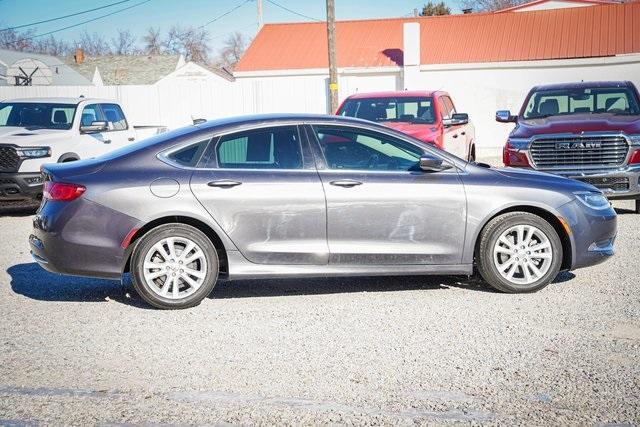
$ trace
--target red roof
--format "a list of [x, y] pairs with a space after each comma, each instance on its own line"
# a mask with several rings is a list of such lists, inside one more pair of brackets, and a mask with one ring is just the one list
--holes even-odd
[[424, 97], [432, 97], [437, 94], [446, 93], [442, 91], [422, 90], [404, 90], [402, 91], [391, 91], [369, 92], [362, 92], [354, 94], [349, 97], [351, 99], [384, 98], [401, 98]]
[[[342, 21], [336, 22], [337, 67], [370, 67], [401, 66], [403, 62], [403, 23], [418, 21], [421, 25], [421, 64], [471, 63], [599, 57], [640, 52], [640, 2], [627, 3], [512, 13], [482, 13], [429, 17]], [[313, 23], [265, 24], [236, 67], [235, 72], [247, 71], [328, 68], [326, 23]]]
[[[516, 11], [521, 9], [525, 9], [533, 6], [546, 3], [558, 0], [533, 0], [528, 2], [519, 4], [511, 7], [500, 9], [493, 13], [499, 13]], [[603, 4], [618, 4], [624, 2], [617, 0], [559, 0], [566, 3], [576, 3], [577, 5], [584, 4], [590, 5]]]

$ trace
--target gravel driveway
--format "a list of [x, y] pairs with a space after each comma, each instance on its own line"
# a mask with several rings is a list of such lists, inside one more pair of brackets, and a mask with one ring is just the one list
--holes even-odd
[[540, 293], [516, 296], [494, 293], [477, 281], [461, 277], [415, 277], [252, 281], [220, 283], [210, 298], [194, 309], [172, 312], [150, 310], [128, 286], [109, 281], [59, 276], [48, 273], [32, 262], [28, 253], [29, 215], [11, 214], [0, 217], [3, 248], [0, 257], [0, 424], [136, 424], [306, 424], [329, 423], [378, 424], [452, 423], [493, 424], [640, 424], [640, 217], [630, 213], [630, 202], [619, 202], [618, 254], [606, 264], [564, 275]]

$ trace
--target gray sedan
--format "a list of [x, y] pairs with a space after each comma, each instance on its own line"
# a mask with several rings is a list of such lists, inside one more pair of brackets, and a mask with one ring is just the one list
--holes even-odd
[[45, 186], [43, 202], [35, 218], [30, 244], [33, 257], [47, 270], [67, 274], [118, 279], [129, 271], [138, 294], [157, 308], [183, 308], [196, 305], [210, 293], [218, 279], [283, 277], [382, 275], [473, 274], [475, 268], [491, 287], [504, 292], [532, 292], [545, 287], [560, 272], [597, 264], [613, 254], [617, 215], [598, 189], [591, 185], [553, 175], [517, 169], [491, 169], [485, 165], [470, 163], [388, 128], [357, 119], [309, 115], [264, 115], [216, 120], [175, 130], [94, 159], [44, 166]]

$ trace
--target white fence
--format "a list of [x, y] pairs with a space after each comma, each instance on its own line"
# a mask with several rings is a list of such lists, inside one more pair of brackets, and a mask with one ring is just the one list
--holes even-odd
[[327, 113], [326, 80], [315, 77], [293, 77], [288, 79], [241, 80], [231, 83], [207, 81], [197, 82], [192, 81], [161, 83], [156, 85], [92, 86], [58, 86], [0, 87], [0, 100], [35, 97], [76, 97], [81, 96], [114, 99], [122, 104], [131, 122], [136, 125], [163, 125], [173, 128], [192, 123], [192, 118], [211, 119], [242, 114], [288, 112]]

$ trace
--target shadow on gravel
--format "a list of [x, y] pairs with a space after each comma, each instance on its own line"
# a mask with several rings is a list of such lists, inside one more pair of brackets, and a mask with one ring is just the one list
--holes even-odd
[[0, 206], [0, 216], [5, 217], [22, 217], [33, 216], [38, 208], [39, 205], [35, 206], [24, 206], [20, 205], [14, 206], [2, 204]]
[[[443, 290], [454, 288], [493, 293], [497, 292], [476, 277], [456, 276], [385, 276], [373, 277], [278, 279], [244, 280], [232, 281], [220, 280], [209, 297], [214, 299], [314, 295], [371, 292], [396, 292], [414, 290]], [[151, 308], [135, 292], [128, 279], [124, 285], [116, 281], [59, 275], [48, 272], [35, 263], [25, 263], [8, 267], [7, 272], [11, 278], [11, 287], [14, 292], [35, 300], [67, 302], [104, 302], [113, 301], [141, 308]], [[555, 278], [554, 284], [563, 283], [576, 277], [572, 272], [562, 272]]]
[[614, 207], [615, 212], [619, 215], [625, 215], [630, 214], [635, 215], [635, 211], [631, 209], [622, 208], [616, 207]]
[[36, 263], [25, 263], [8, 267], [7, 272], [11, 278], [11, 287], [14, 292], [32, 299], [43, 301], [76, 302], [106, 302], [110, 300], [142, 308], [150, 308], [135, 293], [133, 289], [116, 281], [60, 275], [48, 272]]
[[273, 279], [222, 281], [216, 285], [210, 297], [216, 299], [254, 297], [267, 297], [297, 295], [315, 295], [345, 293], [374, 292], [393, 292], [413, 290], [434, 290], [456, 288], [460, 288], [484, 292], [495, 292], [478, 279], [464, 276], [384, 276], [382, 277], [336, 277], [289, 279]]

